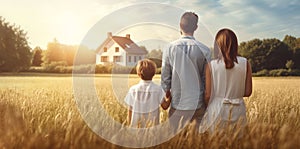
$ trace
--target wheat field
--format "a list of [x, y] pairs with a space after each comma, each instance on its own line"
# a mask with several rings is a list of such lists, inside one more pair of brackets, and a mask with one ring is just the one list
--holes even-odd
[[[90, 129], [82, 119], [74, 99], [72, 77], [67, 75], [46, 75], [42, 76], [34, 75], [25, 75], [9, 76], [1, 75], [0, 80], [0, 148], [87, 148], [124, 148], [124, 147], [113, 144], [100, 137]], [[282, 148], [300, 148], [300, 78], [295, 77], [281, 78], [273, 78], [253, 78], [253, 93], [251, 97], [244, 99], [247, 107], [247, 114], [248, 124], [243, 138], [238, 138], [230, 135], [226, 136], [219, 134], [202, 134], [194, 133], [192, 125], [187, 127], [180, 133], [168, 141], [149, 148], [247, 148], [251, 149]], [[114, 120], [124, 124], [126, 118], [126, 109], [121, 102], [118, 101], [112, 88], [111, 78], [108, 74], [95, 77], [95, 88], [97, 93], [104, 108]], [[128, 87], [138, 82], [138, 78], [133, 75], [129, 77]], [[105, 121], [100, 121], [99, 124], [105, 126], [110, 125]], [[163, 120], [166, 118], [167, 114], [164, 110], [161, 115]], [[155, 76], [155, 82], [159, 82], [160, 76]], [[123, 92], [126, 93], [126, 87]]]

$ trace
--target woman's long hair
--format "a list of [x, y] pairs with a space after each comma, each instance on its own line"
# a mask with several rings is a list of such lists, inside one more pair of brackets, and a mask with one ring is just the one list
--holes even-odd
[[217, 34], [215, 38], [215, 46], [214, 44], [215, 55], [219, 60], [223, 58], [225, 65], [226, 69], [230, 69], [234, 67], [234, 62], [238, 63], [237, 59], [238, 49], [238, 43], [237, 38], [235, 34], [232, 30], [228, 29], [221, 29]]

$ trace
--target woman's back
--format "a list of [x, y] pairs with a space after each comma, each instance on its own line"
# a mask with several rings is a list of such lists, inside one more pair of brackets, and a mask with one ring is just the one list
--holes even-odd
[[240, 120], [242, 125], [246, 124], [246, 108], [244, 103], [243, 98], [245, 91], [245, 87], [247, 68], [247, 62], [246, 58], [241, 57], [237, 57], [237, 62], [239, 63], [234, 63], [234, 67], [227, 70], [223, 61], [224, 60], [214, 60], [210, 62], [211, 70], [212, 95], [210, 96], [209, 103], [207, 110], [206, 115], [201, 125], [201, 132], [205, 132], [209, 127], [211, 131], [218, 129], [227, 128], [228, 124], [234, 124]]
[[237, 38], [234, 32], [229, 29], [221, 29], [217, 34], [215, 40], [215, 55], [219, 59], [211, 61], [206, 70], [205, 76], [206, 78], [205, 87], [206, 85], [205, 100], [208, 106], [204, 119], [201, 125], [202, 126], [201, 131], [203, 132], [210, 128], [212, 132], [217, 129], [228, 129], [228, 126], [236, 126], [235, 124], [239, 123], [238, 127], [243, 127], [246, 123], [246, 107], [244, 102], [243, 97], [249, 97], [252, 92], [252, 74], [251, 67], [250, 63], [248, 63], [246, 58], [237, 56], [238, 54], [238, 43]]
[[239, 99], [243, 97], [244, 95], [245, 88], [245, 84], [247, 69], [247, 62], [246, 58], [241, 57], [237, 57], [237, 59], [238, 63], [234, 63], [234, 67], [230, 69], [226, 69], [223, 60], [215, 60], [211, 61], [212, 82], [213, 88], [213, 97], [220, 97], [230, 99]]

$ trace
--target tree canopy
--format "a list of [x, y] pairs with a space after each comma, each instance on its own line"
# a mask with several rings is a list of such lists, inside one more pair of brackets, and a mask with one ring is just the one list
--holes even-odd
[[76, 54], [80, 56], [77, 56], [76, 63], [75, 65], [90, 64], [91, 64], [95, 63], [96, 57], [96, 53], [93, 51], [88, 49], [87, 47], [83, 46], [67, 45], [59, 43], [55, 38], [53, 41], [54, 42], [49, 42], [47, 46], [47, 50], [44, 52], [43, 57], [43, 66], [48, 65], [54, 62], [55, 63], [59, 62], [69, 66], [72, 66], [74, 63], [74, 61]]
[[32, 52], [32, 56], [33, 54], [32, 59], [32, 66], [41, 66], [41, 65], [43, 61], [42, 60], [42, 56], [43, 50], [39, 47], [35, 47], [33, 51]]
[[262, 40], [258, 39], [254, 39], [246, 42], [242, 42], [239, 47], [239, 54], [242, 56], [246, 57], [249, 61], [251, 63], [253, 72], [257, 72], [265, 69], [267, 70], [280, 69], [284, 69], [288, 67], [291, 68], [291, 67], [295, 68], [300, 64], [299, 60], [300, 52], [299, 48], [297, 48], [297, 45], [300, 45], [299, 40], [297, 38], [290, 36], [287, 35], [284, 39], [283, 41], [274, 38], [270, 39], [264, 39]]
[[162, 50], [160, 49], [156, 49], [158, 50], [154, 49], [150, 51], [146, 56], [146, 58], [147, 58], [155, 62], [158, 68], [160, 68], [162, 65]]
[[31, 49], [28, 44], [27, 40], [27, 36], [26, 32], [15, 25], [11, 25], [10, 23], [5, 21], [5, 19], [0, 16], [0, 68], [0, 72], [16, 71], [25, 70], [29, 68], [31, 64], [31, 53], [30, 51]]
[[292, 55], [291, 59], [293, 63], [294, 68], [299, 69], [300, 69], [300, 38], [296, 38], [292, 36], [288, 35], [287, 34], [283, 40], [283, 42], [287, 45], [288, 45], [290, 52], [291, 50]]

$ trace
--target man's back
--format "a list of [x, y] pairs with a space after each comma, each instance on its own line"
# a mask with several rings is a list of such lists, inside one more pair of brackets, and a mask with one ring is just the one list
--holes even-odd
[[204, 76], [205, 65], [210, 57], [210, 50], [204, 45], [197, 41], [191, 36], [187, 36], [179, 39], [171, 43], [164, 51], [163, 56], [162, 80], [162, 86], [165, 91], [171, 89], [172, 97], [172, 107], [179, 110], [193, 110], [197, 109], [201, 107], [203, 103], [204, 83]]

